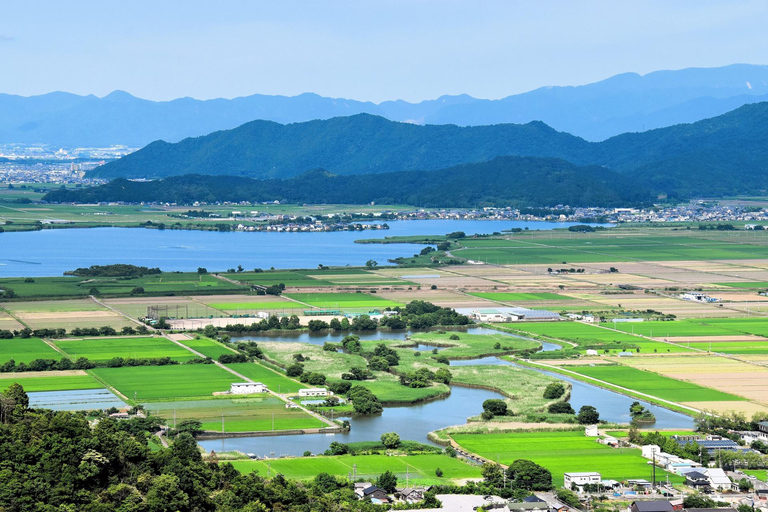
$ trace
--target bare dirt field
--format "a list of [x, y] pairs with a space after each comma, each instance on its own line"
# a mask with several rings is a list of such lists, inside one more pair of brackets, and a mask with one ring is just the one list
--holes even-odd
[[118, 314], [108, 310], [102, 310], [98, 311], [84, 311], [19, 313], [16, 315], [33, 329], [58, 328], [64, 328], [68, 331], [78, 327], [83, 328], [88, 328], [108, 326], [118, 330], [125, 326], [135, 326], [135, 324], [129, 320]]

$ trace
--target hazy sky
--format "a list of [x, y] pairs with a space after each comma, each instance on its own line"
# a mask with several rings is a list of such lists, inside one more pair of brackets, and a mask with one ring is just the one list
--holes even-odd
[[118, 88], [149, 99], [236, 97], [255, 93], [293, 95], [309, 91], [323, 95], [377, 101], [400, 98], [414, 101], [463, 92], [481, 98], [497, 98], [547, 85], [574, 85], [593, 82], [621, 72], [720, 66], [733, 63], [768, 64], [768, 4], [763, 0], [711, 1], [707, 0], [503, 1], [466, 0], [294, 1], [137, 0], [125, 1], [56, 0], [4, 1], [0, 5], [0, 92], [30, 95], [58, 90], [102, 96]]

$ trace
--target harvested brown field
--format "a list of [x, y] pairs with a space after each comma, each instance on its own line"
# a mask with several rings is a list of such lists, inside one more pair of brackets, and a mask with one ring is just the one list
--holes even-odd
[[768, 406], [748, 401], [723, 401], [719, 402], [683, 402], [680, 404], [716, 414], [732, 412], [742, 413], [749, 417], [756, 413], [764, 413], [768, 412]]
[[25, 327], [15, 319], [8, 314], [4, 312], [0, 312], [0, 330], [10, 330], [10, 331], [23, 329]]
[[744, 397], [754, 401], [768, 405], [768, 368], [720, 356], [691, 356], [685, 357], [672, 356], [664, 357], [627, 358], [621, 362], [633, 367], [658, 373], [665, 376], [694, 383]]

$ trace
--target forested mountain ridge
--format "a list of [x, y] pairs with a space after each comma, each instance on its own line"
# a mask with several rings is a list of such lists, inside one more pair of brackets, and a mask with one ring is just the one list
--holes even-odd
[[559, 158], [580, 165], [598, 165], [632, 177], [658, 194], [681, 197], [749, 193], [765, 190], [768, 184], [768, 102], [746, 105], [718, 117], [644, 132], [623, 134], [599, 143], [592, 143], [566, 133], [558, 132], [541, 122], [473, 127], [460, 127], [451, 125], [423, 126], [395, 122], [366, 114], [286, 125], [263, 121], [251, 122], [238, 128], [172, 144], [156, 142], [139, 151], [98, 168], [89, 174], [94, 177], [154, 178], [188, 174], [204, 174], [251, 177], [260, 179], [296, 177], [309, 170], [322, 168], [339, 175], [439, 169], [490, 160], [498, 156], [526, 156]]
[[612, 206], [649, 204], [652, 198], [649, 189], [627, 177], [597, 166], [580, 167], [559, 159], [507, 156], [480, 163], [465, 164], [441, 170], [337, 176], [321, 170], [310, 171], [298, 177], [282, 180], [255, 180], [243, 177], [192, 175], [170, 177], [160, 181], [140, 182], [117, 179], [103, 186], [74, 190], [58, 190], [50, 192], [44, 199], [51, 202], [97, 202], [112, 201], [190, 204], [196, 201], [214, 202], [221, 201], [285, 201], [293, 203], [316, 203], [361, 204], [373, 202], [383, 204], [406, 204], [427, 207], [465, 207], [518, 205], [525, 206], [548, 206], [562, 204], [577, 206], [599, 205]]
[[513, 123], [524, 124], [538, 119], [555, 128], [595, 142], [625, 132], [642, 131], [716, 116], [745, 104], [768, 99], [768, 65], [735, 64], [717, 68], [692, 68], [670, 71], [657, 71], [646, 74], [624, 73], [587, 85], [545, 87], [495, 100], [473, 98], [467, 94], [449, 95], [416, 103], [399, 100], [378, 103], [320, 96], [311, 92], [290, 97], [255, 94], [239, 98], [202, 100], [183, 98], [167, 101], [154, 101], [138, 98], [122, 91], [116, 91], [102, 98], [58, 92], [28, 97], [0, 94], [0, 143], [45, 143], [69, 147], [123, 145], [141, 147], [155, 140], [173, 142], [235, 127], [258, 118], [285, 124], [366, 113], [381, 116], [391, 120], [421, 124], [452, 124], [467, 126]]

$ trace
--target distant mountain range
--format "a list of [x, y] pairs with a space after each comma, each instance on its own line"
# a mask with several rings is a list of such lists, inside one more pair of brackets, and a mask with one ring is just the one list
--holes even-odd
[[138, 148], [156, 140], [174, 142], [236, 127], [253, 120], [265, 120], [286, 124], [366, 113], [397, 121], [419, 124], [454, 124], [460, 126], [473, 126], [540, 121], [556, 129], [593, 141], [599, 141], [615, 135], [692, 122], [722, 114], [745, 104], [768, 100], [768, 66], [738, 64], [719, 68], [693, 68], [675, 71], [660, 71], [643, 75], [625, 73], [591, 84], [573, 87], [546, 87], [496, 100], [477, 99], [466, 95], [446, 96], [424, 102], [387, 101], [379, 104], [307, 94], [292, 97], [257, 95], [232, 99], [199, 100], [184, 98], [166, 102], [156, 102], [137, 98], [119, 90], [102, 98], [58, 92], [31, 97], [0, 94], [0, 143], [45, 143], [71, 147], [122, 144]]
[[446, 169], [431, 171], [417, 171], [339, 176], [317, 169], [289, 179], [257, 180], [243, 177], [190, 175], [176, 176], [157, 181], [139, 182], [119, 178], [101, 186], [71, 190], [55, 190], [45, 196], [45, 201], [86, 203], [112, 201], [190, 204], [194, 202], [245, 201], [257, 202], [278, 200], [293, 203], [364, 204], [372, 202], [383, 204], [407, 204], [425, 207], [548, 206], [560, 204], [617, 206], [650, 204], [652, 198], [650, 190], [632, 178], [598, 166], [580, 167], [560, 159], [504, 156], [485, 162], [465, 164]]
[[487, 161], [499, 156], [541, 157], [562, 159], [579, 166], [602, 166], [660, 195], [687, 197], [702, 195], [755, 194], [768, 188], [768, 102], [745, 105], [726, 114], [706, 120], [639, 133], [627, 133], [597, 143], [559, 132], [540, 122], [471, 127], [427, 125], [423, 126], [395, 122], [366, 114], [286, 125], [265, 121], [254, 121], [232, 130], [222, 131], [174, 144], [155, 142], [143, 149], [95, 169], [89, 176], [105, 178], [158, 178], [188, 174], [240, 176], [262, 179], [294, 178], [310, 170], [321, 168], [335, 174], [348, 175], [443, 169], [463, 164]]

